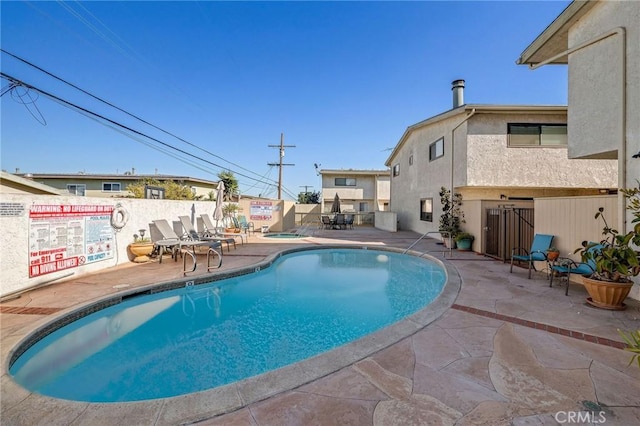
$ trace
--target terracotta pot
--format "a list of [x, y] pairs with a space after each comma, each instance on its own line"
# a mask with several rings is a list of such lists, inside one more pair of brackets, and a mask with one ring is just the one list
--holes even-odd
[[151, 242], [144, 242], [140, 243], [133, 243], [128, 246], [129, 251], [136, 257], [132, 260], [137, 263], [143, 263], [148, 261], [151, 259], [148, 257], [152, 252], [155, 245]]
[[626, 306], [623, 302], [629, 293], [633, 285], [633, 282], [625, 283], [617, 283], [597, 280], [585, 277], [583, 277], [583, 283], [590, 297], [586, 300], [590, 305], [605, 309], [614, 310], [622, 310], [626, 309]]
[[549, 261], [553, 261], [557, 260], [559, 256], [559, 252], [547, 252], [547, 257]]

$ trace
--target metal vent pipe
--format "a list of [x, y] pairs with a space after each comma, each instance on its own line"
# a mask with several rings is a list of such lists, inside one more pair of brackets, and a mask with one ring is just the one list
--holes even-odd
[[461, 79], [452, 81], [453, 101], [453, 108], [456, 108], [460, 106], [464, 105], [464, 94], [465, 80]]

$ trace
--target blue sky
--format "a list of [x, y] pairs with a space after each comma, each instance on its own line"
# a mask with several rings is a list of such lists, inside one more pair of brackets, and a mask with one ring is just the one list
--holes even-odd
[[[292, 199], [306, 188], [317, 192], [321, 185], [313, 164], [323, 169], [383, 169], [387, 157], [408, 126], [452, 108], [451, 81], [466, 79], [465, 102], [481, 104], [567, 104], [567, 67], [549, 66], [533, 71], [514, 63], [522, 51], [563, 11], [569, 1], [323, 2], [107, 2], [31, 2], [1, 1], [1, 48], [126, 111], [115, 109], [2, 52], [1, 72], [136, 131], [133, 138], [114, 124], [106, 125], [33, 91], [28, 94], [36, 101], [27, 105], [16, 101], [24, 91], [19, 88], [1, 97], [1, 169], [11, 172], [52, 173], [122, 173], [135, 167], [136, 173], [185, 175], [214, 181], [221, 170], [231, 170], [239, 178], [241, 193], [276, 197], [279, 168], [266, 165], [279, 160], [276, 148], [282, 132], [288, 148], [283, 161], [296, 165], [283, 167], [283, 198]], [[143, 123], [124, 112], [134, 115], [153, 125]], [[2, 79], [3, 90], [9, 81]]]

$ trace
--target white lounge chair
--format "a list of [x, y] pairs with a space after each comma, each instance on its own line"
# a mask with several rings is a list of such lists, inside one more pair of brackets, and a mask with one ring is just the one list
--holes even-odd
[[208, 214], [201, 214], [200, 218], [199, 225], [202, 224], [204, 235], [219, 236], [229, 237], [236, 238], [240, 238], [241, 244], [243, 244], [248, 241], [246, 239], [248, 238], [247, 234], [240, 233], [236, 233], [222, 232], [216, 228]]
[[184, 232], [181, 236], [182, 239], [186, 239], [208, 241], [217, 241], [221, 243], [223, 242], [226, 243], [228, 251], [230, 250], [230, 244], [233, 244], [234, 250], [236, 247], [236, 241], [234, 238], [220, 237], [211, 234], [207, 232], [197, 232], [188, 216], [179, 216], [179, 219], [182, 226]]
[[[192, 269], [188, 271], [186, 267], [186, 257], [183, 257], [183, 273], [185, 276], [188, 272], [194, 272], [197, 266], [196, 247], [208, 247], [207, 254], [207, 270], [209, 271], [214, 268], [218, 268], [222, 265], [221, 241], [214, 241], [183, 239], [177, 235], [167, 220], [155, 220], [150, 224], [150, 228], [152, 239], [156, 238], [155, 244], [159, 249], [160, 254], [165, 248], [169, 248], [175, 261], [177, 261], [178, 255], [182, 256], [183, 252], [189, 254], [193, 261]], [[211, 262], [212, 255], [217, 256], [219, 260], [218, 265], [212, 265]], [[160, 264], [162, 260], [162, 256], [159, 257]], [[156, 240], [160, 235], [162, 239]]]

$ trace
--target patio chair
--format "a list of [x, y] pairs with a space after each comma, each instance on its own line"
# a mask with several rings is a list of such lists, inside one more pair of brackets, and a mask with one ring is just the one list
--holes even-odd
[[350, 228], [348, 229], [353, 229], [354, 219], [354, 215], [350, 214], [347, 214], [345, 217], [345, 221], [346, 227]]
[[230, 250], [230, 244], [233, 244], [235, 250], [236, 247], [236, 241], [234, 238], [220, 237], [204, 232], [201, 233], [197, 232], [188, 216], [179, 216], [180, 223], [184, 232], [180, 237], [183, 239], [199, 240], [208, 241], [218, 241], [222, 243], [226, 243], [228, 253]]
[[250, 234], [252, 231], [255, 235], [255, 227], [253, 222], [248, 222], [245, 216], [243, 215], [239, 215], [237, 220], [239, 226], [245, 233]]
[[323, 215], [321, 218], [322, 224], [324, 229], [332, 229], [334, 225], [329, 216]]
[[535, 234], [532, 244], [529, 250], [525, 248], [519, 247], [513, 248], [511, 252], [511, 264], [510, 271], [512, 274], [514, 261], [525, 262], [528, 264], [528, 278], [531, 279], [531, 270], [535, 268], [534, 262], [539, 261], [547, 261], [546, 251], [551, 245], [554, 236], [545, 234]]
[[232, 232], [222, 232], [213, 224], [212, 220], [208, 214], [200, 214], [200, 221], [204, 228], [204, 232], [207, 232], [207, 235], [212, 236], [232, 238], [240, 238], [241, 245], [246, 242], [244, 238], [246, 238], [247, 234], [238, 233]]
[[345, 215], [343, 214], [336, 214], [335, 222], [335, 226], [339, 227], [337, 228], [340, 229], [346, 229], [346, 224]]
[[[566, 286], [565, 295], [568, 295], [570, 279], [570, 274], [576, 274], [586, 276], [593, 274], [596, 270], [596, 265], [594, 260], [590, 259], [586, 262], [576, 262], [569, 258], [559, 258], [550, 268], [550, 273], [549, 286], [552, 287], [553, 279], [555, 273], [562, 274], [566, 274]], [[598, 244], [591, 247], [588, 251], [596, 251], [603, 248], [603, 244]]]

